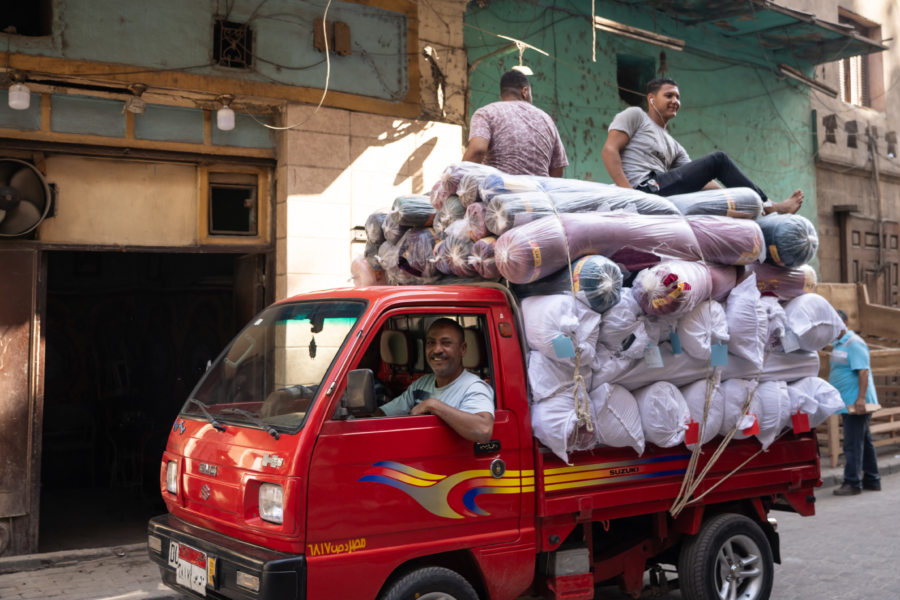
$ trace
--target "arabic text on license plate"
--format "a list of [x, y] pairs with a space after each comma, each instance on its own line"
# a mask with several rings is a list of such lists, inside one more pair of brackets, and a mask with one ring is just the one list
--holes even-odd
[[176, 569], [176, 583], [192, 590], [202, 595], [206, 596], [207, 570], [207, 557], [205, 553], [186, 545], [175, 542], [170, 542], [168, 564]]

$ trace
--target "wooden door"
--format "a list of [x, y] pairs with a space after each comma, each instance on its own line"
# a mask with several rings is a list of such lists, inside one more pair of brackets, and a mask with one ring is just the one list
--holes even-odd
[[[900, 264], [900, 249], [898, 249], [898, 237], [900, 237], [900, 225], [896, 222], [885, 221], [883, 225], [883, 235], [879, 236], [877, 220], [844, 213], [840, 217], [842, 281], [851, 283], [862, 282], [867, 286], [870, 298], [873, 303], [891, 306], [898, 306], [898, 264]], [[878, 264], [881, 258], [879, 254], [880, 248], [883, 253], [883, 264]]]
[[42, 368], [43, 346], [36, 298], [43, 297], [43, 288], [39, 287], [40, 254], [33, 250], [0, 250], [0, 320], [0, 435], [0, 550], [0, 555], [35, 552], [37, 548], [41, 416], [42, 412]]

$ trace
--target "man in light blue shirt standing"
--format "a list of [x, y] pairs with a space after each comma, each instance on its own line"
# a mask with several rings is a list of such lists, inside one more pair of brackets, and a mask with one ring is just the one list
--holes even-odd
[[465, 370], [462, 365], [462, 359], [466, 351], [466, 343], [462, 327], [452, 319], [439, 318], [427, 329], [425, 345], [426, 359], [433, 372], [413, 382], [401, 395], [380, 407], [377, 414], [388, 416], [434, 414], [467, 440], [483, 443], [490, 441], [493, 428], [494, 414], [493, 389], [476, 375]]
[[[843, 436], [843, 449], [846, 460], [843, 483], [833, 494], [840, 496], [858, 495], [863, 490], [881, 491], [881, 481], [878, 470], [877, 459], [870, 431], [870, 415], [866, 410], [866, 404], [877, 404], [876, 389], [871, 377], [869, 351], [865, 341], [851, 330], [845, 329], [834, 343], [831, 355], [829, 381], [841, 394], [846, 407], [842, 410]], [[837, 310], [846, 326], [848, 318], [844, 311]]]

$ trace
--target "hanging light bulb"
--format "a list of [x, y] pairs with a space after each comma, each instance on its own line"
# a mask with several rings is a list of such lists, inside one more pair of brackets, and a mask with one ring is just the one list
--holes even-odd
[[512, 70], [516, 70], [526, 76], [533, 76], [533, 71], [528, 66], [523, 64], [523, 54], [526, 46], [522, 41], [517, 41], [516, 44], [518, 50], [519, 56], [519, 64], [512, 67]]
[[128, 86], [129, 91], [133, 94], [127, 99], [123, 109], [136, 114], [144, 114], [146, 103], [140, 96], [146, 91], [147, 87], [145, 84], [136, 83]]
[[8, 103], [10, 108], [16, 110], [27, 110], [30, 106], [30, 98], [31, 92], [27, 85], [23, 83], [25, 77], [19, 73], [14, 73], [12, 78], [16, 82], [8, 89]]
[[224, 131], [230, 131], [234, 129], [235, 125], [235, 112], [230, 108], [230, 104], [234, 99], [232, 95], [222, 95], [217, 98], [217, 101], [221, 103], [222, 107], [217, 110], [216, 119], [218, 129]]

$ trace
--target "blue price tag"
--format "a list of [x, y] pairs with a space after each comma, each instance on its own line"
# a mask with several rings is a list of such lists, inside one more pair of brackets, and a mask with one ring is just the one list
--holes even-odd
[[711, 356], [710, 360], [713, 367], [726, 366], [728, 362], [727, 346], [721, 342], [711, 345]]
[[670, 332], [669, 339], [672, 349], [674, 355], [682, 354], [682, 346], [680, 341], [680, 337], [675, 329], [671, 329]]
[[552, 345], [555, 353], [558, 358], [571, 358], [575, 357], [575, 349], [571, 340], [567, 337], [563, 335], [560, 335], [552, 340]]

